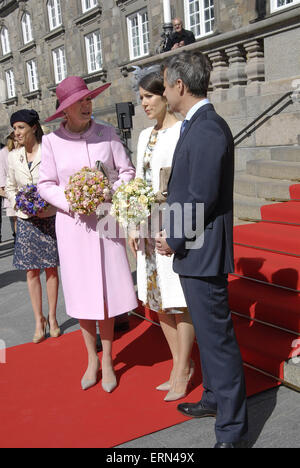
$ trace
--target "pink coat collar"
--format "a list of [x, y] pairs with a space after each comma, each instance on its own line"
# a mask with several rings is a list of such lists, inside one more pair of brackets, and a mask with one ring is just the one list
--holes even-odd
[[91, 125], [88, 130], [84, 133], [83, 134], [77, 133], [73, 133], [69, 131], [65, 128], [65, 122], [62, 122], [60, 125], [60, 132], [69, 139], [77, 140], [88, 139], [96, 130], [96, 124], [93, 119]]

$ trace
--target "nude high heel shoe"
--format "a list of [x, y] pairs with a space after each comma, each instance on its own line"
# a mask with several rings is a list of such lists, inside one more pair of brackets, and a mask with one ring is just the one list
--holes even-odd
[[169, 391], [171, 389], [171, 385], [170, 381], [167, 381], [156, 387], [156, 390], [161, 391]]
[[[172, 370], [169, 380], [156, 387], [156, 390], [161, 391], [170, 391], [172, 387], [172, 378], [173, 372]], [[193, 360], [190, 360], [190, 368], [194, 368], [195, 366], [195, 364]]]
[[174, 384], [174, 388], [176, 385], [176, 383], [186, 383], [186, 388], [184, 392], [182, 393], [178, 393], [174, 391], [171, 389], [163, 400], [167, 402], [174, 401], [184, 398], [187, 394], [189, 388], [192, 383], [195, 369], [194, 365], [192, 366], [191, 366], [189, 374], [187, 378], [180, 380], [175, 381]]
[[117, 380], [115, 376], [114, 381], [110, 382], [103, 382], [103, 379], [102, 382], [102, 387], [105, 392], [110, 393], [117, 387]]
[[48, 317], [47, 322], [49, 326], [49, 329], [50, 337], [55, 338], [57, 338], [61, 336], [61, 331], [59, 327], [54, 329], [52, 329], [50, 328], [49, 315]]
[[94, 379], [90, 380], [85, 379], [85, 376], [82, 378], [81, 383], [82, 390], [86, 391], [87, 390], [92, 387], [96, 385], [98, 380], [99, 373], [100, 367], [100, 363], [98, 360], [97, 369], [96, 375]]
[[167, 391], [171, 390], [174, 371], [172, 369], [169, 380], [163, 383], [156, 387], [156, 390], [161, 391]]
[[117, 387], [117, 380], [115, 374], [114, 375], [111, 381], [104, 381], [103, 378], [103, 361], [102, 363], [102, 387], [105, 392], [110, 393]]
[[43, 330], [42, 333], [38, 334], [35, 334], [32, 341], [33, 341], [34, 344], [38, 344], [42, 342], [46, 339], [46, 335], [47, 325], [48, 323], [46, 319], [44, 318], [43, 317], [43, 322], [44, 322], [43, 326]]

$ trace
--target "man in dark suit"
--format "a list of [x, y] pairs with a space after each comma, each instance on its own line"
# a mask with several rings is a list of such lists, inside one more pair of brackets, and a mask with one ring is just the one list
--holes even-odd
[[[178, 409], [186, 415], [193, 417], [216, 416], [216, 448], [238, 448], [247, 446], [247, 407], [243, 366], [240, 352], [235, 335], [228, 302], [228, 289], [227, 274], [234, 271], [233, 252], [233, 192], [234, 170], [234, 145], [231, 132], [227, 124], [216, 112], [206, 97], [210, 78], [210, 66], [205, 56], [200, 53], [183, 52], [171, 58], [166, 65], [164, 73], [165, 79], [165, 94], [171, 110], [181, 113], [185, 118], [182, 127], [182, 132], [175, 150], [168, 190], [167, 202], [170, 208], [176, 205], [181, 207], [181, 213], [170, 217], [167, 228], [156, 236], [157, 251], [164, 256], [174, 254], [174, 269], [179, 275], [187, 303], [194, 325], [201, 358], [204, 392], [202, 399], [197, 403], [179, 405]], [[203, 207], [202, 230], [199, 221], [199, 206]]]
[[168, 38], [166, 45], [164, 49], [164, 52], [177, 49], [177, 48], [185, 46], [195, 42], [195, 37], [193, 32], [185, 29], [183, 27], [183, 23], [181, 19], [176, 17], [173, 21], [173, 23], [174, 31], [172, 32]]

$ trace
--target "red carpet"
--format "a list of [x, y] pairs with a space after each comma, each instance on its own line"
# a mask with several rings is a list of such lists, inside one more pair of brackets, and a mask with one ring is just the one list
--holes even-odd
[[267, 221], [278, 222], [282, 222], [283, 220], [288, 223], [300, 224], [300, 218], [299, 201], [291, 201], [289, 202], [277, 203], [275, 204], [262, 206], [261, 209], [262, 219]]
[[290, 186], [290, 195], [292, 200], [296, 200], [300, 201], [300, 184], [295, 184]]
[[[58, 339], [48, 339], [40, 345], [27, 344], [7, 349], [6, 364], [0, 364], [0, 448], [48, 447], [52, 448], [111, 447], [182, 422], [187, 419], [176, 410], [177, 402], [166, 404], [163, 400], [165, 393], [156, 391], [155, 386], [166, 380], [170, 371], [169, 353], [160, 328], [147, 322], [131, 317], [131, 330], [119, 336], [117, 335], [114, 348], [115, 365], [119, 386], [111, 395], [102, 391], [101, 383], [86, 392], [81, 391], [80, 381], [86, 365], [86, 357], [80, 331], [67, 334]], [[276, 382], [245, 367], [248, 396], [276, 386]], [[202, 391], [197, 346], [193, 352], [197, 370], [194, 386], [185, 401], [198, 401], [201, 397]]]
[[234, 239], [235, 243], [247, 244], [248, 245], [257, 248], [256, 254], [260, 257], [260, 253], [259, 249], [272, 250], [300, 256], [300, 227], [292, 225], [267, 223], [262, 222], [252, 224], [239, 226], [234, 227]]
[[[234, 227], [235, 275], [229, 276], [229, 298], [231, 310], [239, 314], [234, 320], [239, 343], [244, 361], [276, 377], [284, 380], [284, 362], [300, 353], [300, 349], [295, 349], [295, 344], [300, 332], [300, 197], [300, 184], [290, 185], [291, 201], [263, 206], [261, 210], [262, 218], [261, 222]], [[254, 320], [249, 321], [246, 317]]]

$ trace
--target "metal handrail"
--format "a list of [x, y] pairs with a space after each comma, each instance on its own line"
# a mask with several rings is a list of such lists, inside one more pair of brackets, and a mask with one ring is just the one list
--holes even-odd
[[[274, 115], [274, 114], [270, 115], [266, 115], [277, 106], [288, 97], [290, 98], [288, 102], [281, 108], [275, 113], [277, 113], [281, 112], [284, 108], [293, 103], [291, 96], [293, 93], [293, 91], [289, 91], [282, 96], [255, 119], [236, 135], [234, 136], [234, 140], [235, 146], [242, 142], [245, 138], [249, 137], [254, 131], [262, 125]], [[260, 124], [251, 129], [256, 123], [260, 121], [264, 116], [267, 116]], [[250, 128], [251, 130], [249, 133], [248, 131]]]

